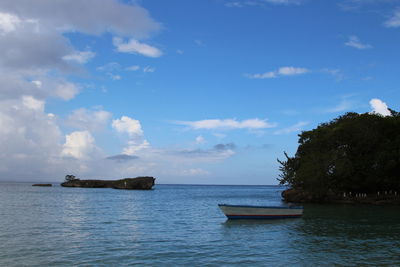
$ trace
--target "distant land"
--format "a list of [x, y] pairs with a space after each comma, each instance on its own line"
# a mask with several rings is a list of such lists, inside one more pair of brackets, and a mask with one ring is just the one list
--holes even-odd
[[148, 190], [152, 189], [155, 183], [155, 178], [150, 176], [131, 178], [127, 178], [116, 180], [83, 180], [76, 178], [72, 175], [67, 175], [65, 182], [61, 183], [61, 186], [66, 187], [71, 187], [94, 188], [104, 188], [125, 189]]

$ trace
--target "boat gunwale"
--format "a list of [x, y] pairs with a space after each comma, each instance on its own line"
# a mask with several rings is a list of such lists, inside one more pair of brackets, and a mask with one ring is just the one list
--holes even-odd
[[294, 206], [290, 207], [280, 206], [267, 206], [249, 205], [241, 205], [223, 204], [218, 204], [218, 206], [233, 207], [253, 208], [261, 208], [278, 209], [304, 209], [303, 206]]

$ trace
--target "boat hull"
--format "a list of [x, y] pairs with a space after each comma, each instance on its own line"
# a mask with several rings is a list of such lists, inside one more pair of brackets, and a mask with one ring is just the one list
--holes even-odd
[[219, 204], [219, 207], [228, 219], [277, 219], [294, 218], [298, 218], [302, 216], [303, 212], [303, 207], [286, 207], [264, 206], [251, 206], [235, 205]]

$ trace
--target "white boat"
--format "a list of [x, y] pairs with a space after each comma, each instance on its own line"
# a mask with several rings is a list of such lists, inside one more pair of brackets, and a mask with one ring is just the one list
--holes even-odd
[[303, 207], [299, 206], [290, 206], [286, 207], [276, 206], [264, 206], [242, 205], [238, 205], [218, 204], [219, 207], [226, 216], [230, 219], [274, 219], [293, 218], [297, 218], [302, 216], [303, 212]]

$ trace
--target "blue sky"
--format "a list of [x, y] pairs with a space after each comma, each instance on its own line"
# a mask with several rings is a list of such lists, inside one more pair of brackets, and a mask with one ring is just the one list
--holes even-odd
[[284, 150], [293, 156], [297, 147], [297, 135], [303, 130], [309, 130], [346, 112], [375, 112], [388, 116], [387, 107], [399, 110], [398, 69], [400, 34], [400, 0], [347, 0], [337, 1], [291, 0], [128, 1], [104, 0], [69, 1], [65, 0], [19, 1], [4, 0], [0, 5], [0, 80], [2, 85], [0, 91], [0, 180], [27, 181], [61, 181], [67, 173], [84, 178], [116, 178], [154, 175], [159, 183], [227, 184], [275, 184], [279, 173], [276, 158], [283, 158]]

